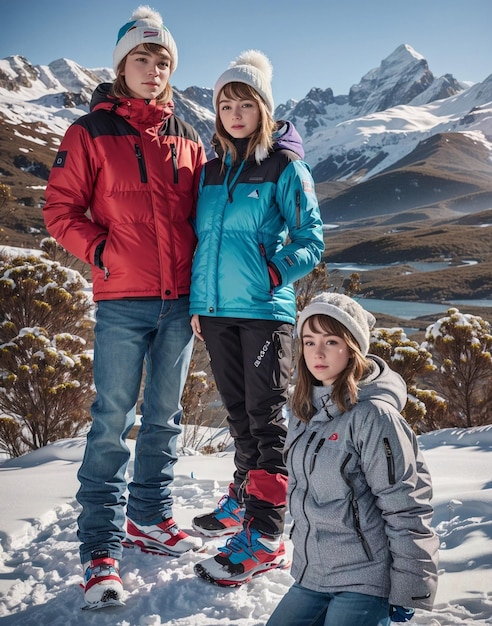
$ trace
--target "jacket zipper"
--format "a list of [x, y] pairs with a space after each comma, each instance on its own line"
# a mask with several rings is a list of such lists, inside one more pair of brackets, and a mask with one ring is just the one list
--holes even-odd
[[309, 483], [308, 477], [305, 465], [309, 448], [313, 440], [317, 436], [317, 432], [312, 432], [308, 439], [304, 453], [304, 457], [302, 465], [304, 470], [304, 475], [306, 482], [306, 488], [303, 500], [302, 508], [308, 525], [308, 530], [304, 539], [304, 552], [306, 556], [305, 560], [306, 564], [297, 582], [300, 584], [304, 576], [307, 566], [307, 548], [309, 532], [310, 527], [309, 518], [305, 513], [305, 502], [307, 498], [308, 492], [307, 487]]
[[355, 496], [355, 491], [352, 482], [345, 476], [344, 471], [352, 455], [348, 454], [341, 467], [340, 472], [344, 481], [348, 486], [351, 492], [351, 500], [353, 515], [354, 527], [358, 538], [361, 543], [366, 554], [369, 560], [373, 560], [372, 552], [368, 543], [360, 527], [360, 516], [358, 503]]
[[[268, 263], [266, 257], [266, 251], [265, 247], [263, 243], [259, 243], [259, 247], [260, 255], [262, 256], [264, 260], [267, 273], [268, 274]], [[272, 296], [275, 289], [271, 288], [270, 288], [269, 292]], [[267, 280], [270, 281], [269, 275], [268, 277], [267, 275]], [[232, 203], [232, 198], [231, 201]]]
[[395, 473], [395, 469], [394, 458], [390, 444], [388, 438], [384, 438], [383, 441], [384, 448], [387, 461], [389, 484], [395, 484], [396, 480]]
[[135, 143], [134, 147], [137, 160], [139, 168], [141, 182], [146, 183], [148, 182], [147, 177], [147, 175], [145, 165], [142, 153], [139, 145]]
[[325, 438], [322, 438], [318, 443], [315, 449], [313, 456], [311, 460], [310, 469], [310, 475], [313, 472], [318, 454], [325, 442]]
[[298, 189], [296, 192], [296, 198], [295, 202], [296, 208], [296, 213], [297, 227], [299, 230], [301, 226], [300, 211], [300, 192]]
[[178, 171], [177, 152], [176, 145], [173, 143], [171, 143], [170, 146], [172, 158], [173, 167], [174, 175], [174, 183], [178, 185]]
[[233, 192], [238, 182], [239, 177], [245, 165], [245, 161], [242, 161], [231, 181], [229, 182], [232, 172], [232, 166], [230, 166], [226, 174], [224, 181], [227, 190], [228, 196], [228, 200], [231, 204], [233, 201]]

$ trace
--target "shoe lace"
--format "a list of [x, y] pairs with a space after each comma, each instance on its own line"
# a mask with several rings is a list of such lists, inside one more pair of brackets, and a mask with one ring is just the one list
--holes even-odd
[[253, 545], [257, 538], [255, 535], [260, 535], [260, 533], [254, 529], [250, 530], [250, 526], [253, 518], [251, 518], [244, 529], [240, 532], [234, 535], [227, 540], [225, 547], [229, 552], [236, 552], [245, 551], [251, 555], [254, 555], [255, 549]]
[[219, 501], [215, 512], [219, 512], [224, 511], [227, 513], [233, 513], [239, 506], [237, 502], [232, 497], [228, 495], [224, 495]]
[[92, 578], [97, 578], [111, 575], [112, 574], [118, 574], [118, 569], [116, 565], [115, 561], [104, 561], [94, 565], [90, 565], [85, 572], [85, 576], [86, 582]]
[[165, 527], [165, 531], [169, 533], [170, 535], [175, 536], [179, 534], [181, 532], [179, 527], [177, 523], [171, 518], [170, 522], [169, 520], [169, 525]]

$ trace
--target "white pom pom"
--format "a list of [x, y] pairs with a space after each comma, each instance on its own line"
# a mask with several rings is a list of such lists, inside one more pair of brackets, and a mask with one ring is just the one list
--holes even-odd
[[133, 13], [130, 19], [130, 21], [138, 20], [143, 19], [147, 19], [158, 24], [162, 24], [162, 18], [160, 14], [147, 5], [140, 5]]
[[273, 68], [271, 62], [265, 54], [258, 50], [251, 50], [253, 49], [242, 52], [236, 60], [230, 63], [230, 67], [241, 65], [250, 65], [256, 67], [264, 76], [267, 81], [271, 82], [273, 74]]

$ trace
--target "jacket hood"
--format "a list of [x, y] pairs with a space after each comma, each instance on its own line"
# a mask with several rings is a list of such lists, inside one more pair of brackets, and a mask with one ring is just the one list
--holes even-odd
[[[285, 150], [289, 150], [293, 152], [303, 159], [305, 154], [304, 151], [302, 139], [292, 123], [289, 121], [279, 120], [273, 135], [273, 151]], [[238, 151], [239, 155], [245, 154], [249, 140], [248, 137], [244, 139], [232, 139]], [[214, 133], [211, 144], [218, 158], [223, 159], [223, 151], [216, 134]], [[250, 157], [253, 159], [254, 155]]]
[[[375, 355], [367, 355], [372, 365], [372, 371], [359, 384], [358, 402], [356, 406], [365, 401], [376, 399], [387, 403], [399, 412], [401, 412], [405, 405], [407, 400], [407, 387], [405, 382], [399, 374], [390, 368], [384, 360]], [[317, 413], [324, 409], [324, 412], [328, 418], [334, 418], [342, 413], [336, 404], [331, 400], [331, 386], [327, 387], [314, 387], [312, 397], [313, 406], [316, 408]]]
[[111, 94], [112, 83], [102, 83], [97, 86], [92, 95], [90, 105], [90, 111], [93, 111], [97, 106], [101, 104], [106, 103], [114, 104], [119, 101]]
[[273, 135], [274, 143], [274, 150], [279, 150], [286, 149], [295, 152], [302, 160], [305, 156], [302, 139], [293, 124], [289, 121], [281, 120], [277, 122], [277, 129]]

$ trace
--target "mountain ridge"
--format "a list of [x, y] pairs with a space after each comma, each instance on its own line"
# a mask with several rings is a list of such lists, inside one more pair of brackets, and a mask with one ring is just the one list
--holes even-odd
[[[303, 138], [307, 161], [312, 168], [324, 222], [355, 223], [381, 215], [402, 214], [422, 209], [454, 215], [491, 208], [492, 100], [492, 75], [474, 85], [461, 83], [450, 74], [435, 78], [425, 58], [407, 44], [401, 44], [379, 66], [370, 70], [344, 95], [334, 95], [332, 90], [314, 88], [300, 101], [291, 100], [276, 107], [275, 117], [292, 121]], [[9, 185], [15, 198], [17, 221], [9, 215], [6, 224], [10, 230], [43, 229], [42, 220], [28, 208], [40, 208], [44, 201], [43, 189], [61, 138], [68, 127], [78, 117], [88, 112], [91, 95], [98, 83], [110, 81], [113, 76], [111, 68], [87, 69], [68, 59], [58, 59], [47, 66], [33, 66], [23, 56], [15, 55], [0, 60], [0, 181]], [[213, 152], [210, 142], [214, 126], [212, 89], [193, 86], [181, 91], [174, 88], [175, 112], [198, 129], [210, 158]]]

